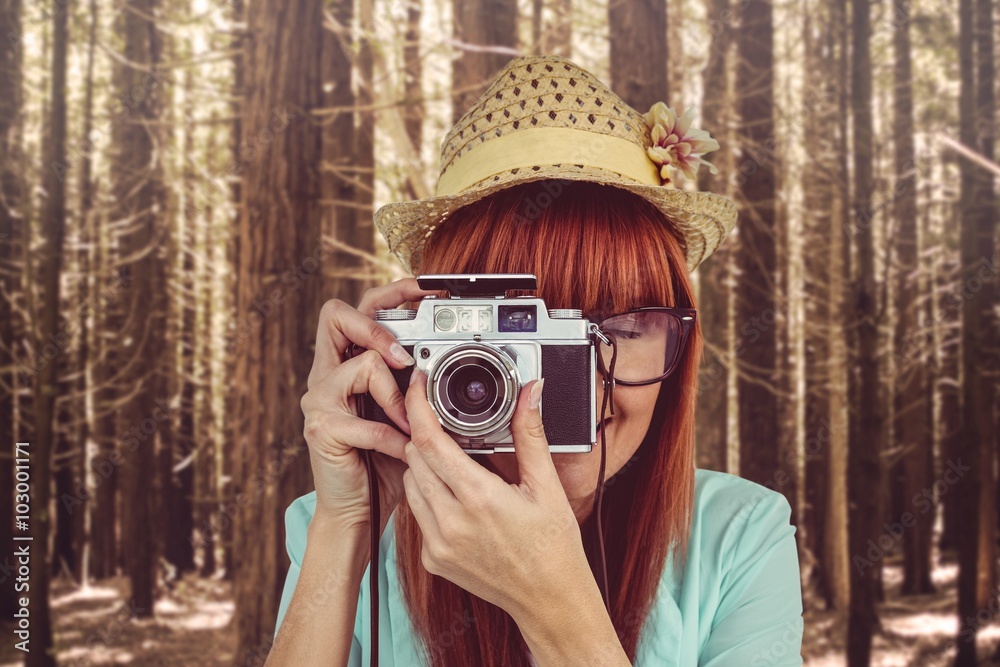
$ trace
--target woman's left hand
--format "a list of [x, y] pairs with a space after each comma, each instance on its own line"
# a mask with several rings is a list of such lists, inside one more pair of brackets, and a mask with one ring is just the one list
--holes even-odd
[[426, 398], [427, 373], [416, 371], [404, 399], [413, 441], [405, 446], [405, 459], [409, 467], [403, 476], [406, 499], [423, 533], [422, 564], [431, 573], [446, 578], [471, 593], [506, 610], [519, 625], [522, 619], [540, 623], [559, 622], [549, 616], [592, 602], [597, 587], [584, 550], [579, 525], [553, 464], [540, 413], [541, 381], [534, 381], [522, 388], [512, 421], [513, 439], [520, 476], [519, 484], [510, 484], [473, 460], [442, 427]]

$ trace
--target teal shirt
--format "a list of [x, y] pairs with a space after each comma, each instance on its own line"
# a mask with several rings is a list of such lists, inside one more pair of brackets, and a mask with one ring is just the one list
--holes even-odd
[[[667, 561], [654, 604], [642, 632], [635, 665], [643, 667], [801, 667], [800, 653], [803, 629], [801, 588], [794, 526], [790, 525], [790, 506], [783, 495], [764, 486], [728, 474], [699, 469], [696, 473], [695, 502], [687, 563], [682, 571], [674, 567], [672, 558]], [[378, 566], [380, 605], [380, 665], [384, 667], [415, 667], [428, 665], [420, 652], [402, 596], [397, 574], [393, 515], [389, 520], [380, 543]], [[307, 527], [315, 509], [315, 491], [294, 500], [285, 512], [287, 552], [291, 560], [280, 603], [276, 626], [280, 626], [296, 585], [306, 544]], [[370, 660], [369, 565], [362, 580], [348, 667], [366, 667]]]

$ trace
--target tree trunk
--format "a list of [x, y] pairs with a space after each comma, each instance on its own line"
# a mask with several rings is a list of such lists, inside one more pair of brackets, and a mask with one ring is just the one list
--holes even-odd
[[[375, 103], [374, 52], [378, 47], [373, 38], [375, 31], [374, 0], [358, 0], [360, 34], [357, 39], [359, 48], [356, 72], [359, 79], [357, 102], [359, 108], [357, 129], [354, 134], [354, 162], [356, 169], [353, 216], [345, 216], [342, 220], [350, 225], [346, 228], [338, 223], [338, 239], [349, 244], [353, 248], [369, 255], [374, 254], [375, 236], [373, 217], [375, 159], [374, 138], [376, 115], [372, 108]], [[341, 266], [348, 275], [353, 274], [358, 277], [352, 282], [357, 293], [349, 295], [356, 299], [347, 303], [357, 304], [364, 290], [372, 285], [370, 273], [362, 263], [361, 258], [351, 255]]]
[[[195, 570], [192, 538], [194, 511], [193, 507], [195, 463], [201, 459], [194, 454], [198, 444], [194, 433], [195, 387], [194, 365], [195, 351], [195, 313], [197, 306], [197, 298], [179, 299], [180, 339], [180, 366], [172, 359], [170, 373], [175, 376], [170, 396], [180, 393], [178, 422], [168, 468], [164, 471], [165, 479], [170, 485], [170, 490], [165, 499], [168, 503], [168, 537], [164, 556], [175, 567], [178, 575]], [[198, 250], [196, 225], [198, 209], [195, 205], [194, 184], [196, 177], [192, 165], [195, 150], [194, 131], [194, 78], [189, 68], [184, 75], [184, 155], [188, 156], [181, 175], [185, 192], [180, 250], [183, 254], [182, 269], [179, 279], [184, 286], [182, 294], [197, 295], [194, 253]]]
[[[79, 467], [72, 491], [74, 498], [79, 499], [82, 504], [76, 511], [76, 533], [80, 544], [78, 566], [74, 574], [80, 585], [86, 585], [90, 576], [91, 544], [91, 532], [93, 506], [88, 493], [79, 493], [85, 489], [92, 457], [89, 450], [91, 409], [93, 388], [91, 371], [92, 361], [90, 357], [92, 332], [90, 322], [94, 308], [99, 302], [92, 297], [94, 291], [91, 286], [97, 240], [94, 230], [94, 211], [95, 185], [93, 179], [93, 151], [85, 150], [82, 160], [79, 183], [80, 193], [80, 216], [82, 248], [80, 252], [81, 300], [84, 305], [80, 314], [80, 367], [82, 371], [77, 389], [80, 393], [82, 409], [75, 438], [79, 449]], [[99, 14], [96, 0], [89, 0], [90, 18], [85, 87], [83, 136], [90, 138], [93, 124], [93, 99], [95, 52]]]
[[[803, 286], [805, 291], [805, 444], [805, 519], [799, 525], [803, 528], [808, 577], [827, 610], [836, 606], [831, 562], [826, 556], [827, 549], [832, 433], [831, 396], [834, 369], [831, 362], [831, 235], [833, 231], [834, 190], [838, 186], [832, 175], [836, 173], [836, 129], [833, 124], [836, 89], [836, 71], [826, 71], [826, 81], [819, 87], [807, 86], [804, 103], [806, 114], [803, 142], [816, 148], [816, 158], [807, 160], [801, 177], [804, 200]], [[832, 32], [825, 5], [806, 15], [804, 30], [804, 73], [822, 71], [832, 59], [824, 58], [824, 51], [830, 47]]]
[[[977, 610], [996, 604], [994, 589], [997, 585], [997, 520], [995, 462], [998, 434], [995, 399], [996, 383], [1000, 373], [1000, 328], [996, 311], [998, 290], [998, 276], [996, 234], [998, 210], [994, 176], [984, 169], [977, 168], [976, 174], [980, 184], [976, 200], [977, 258], [976, 274], [982, 279], [980, 302], [982, 317], [979, 342], [980, 362], [983, 366], [978, 392], [982, 410], [979, 414], [981, 420], [979, 544], [977, 590]], [[993, 161], [995, 154], [995, 116], [996, 112], [993, 2], [989, 0], [975, 0], [976, 84], [976, 104], [977, 110], [975, 150], [987, 160]]]
[[[995, 550], [994, 457], [996, 430], [993, 401], [994, 387], [990, 375], [996, 368], [996, 356], [990, 345], [996, 338], [992, 304], [995, 294], [996, 271], [995, 256], [983, 257], [983, 249], [995, 249], [996, 199], [991, 175], [967, 159], [960, 161], [961, 177], [961, 270], [959, 275], [963, 291], [962, 318], [961, 384], [962, 423], [959, 450], [962, 463], [972, 471], [958, 487], [959, 577], [958, 608], [960, 623], [956, 667], [976, 664], [976, 638], [979, 622], [971, 622], [979, 610], [988, 607], [996, 578]], [[994, 82], [992, 16], [990, 4], [959, 0], [960, 45], [960, 140], [989, 159], [993, 157]]]
[[[322, 2], [314, 0], [289, 4], [278, 0], [263, 0], [249, 4], [244, 59], [246, 90], [242, 129], [243, 142], [267, 132], [273, 139], [262, 156], [245, 164], [239, 225], [236, 320], [259, 322], [235, 347], [236, 361], [233, 414], [240, 415], [228, 437], [235, 439], [233, 498], [241, 500], [227, 517], [235, 523], [234, 547], [237, 655], [265, 655], [271, 644], [287, 562], [284, 544], [283, 513], [292, 499], [309, 489], [309, 467], [303, 435], [303, 418], [299, 402], [306, 388], [312, 350], [322, 299], [320, 266], [327, 257], [321, 245], [322, 213], [320, 201], [321, 131], [310, 116], [321, 104]], [[279, 272], [295, 282], [272, 282]], [[268, 300], [280, 290], [280, 303]]]
[[849, 667], [866, 667], [870, 664], [873, 633], [878, 623], [875, 602], [881, 556], [871, 559], [869, 541], [878, 542], [882, 511], [878, 490], [882, 479], [880, 453], [882, 422], [880, 400], [876, 280], [874, 260], [873, 215], [871, 201], [874, 185], [872, 169], [872, 79], [870, 45], [870, 6], [868, 0], [851, 0], [852, 63], [851, 72], [854, 172], [854, 215], [849, 232], [856, 242], [858, 250], [858, 270], [853, 289], [858, 345], [856, 392], [851, 392], [854, 417], [849, 440], [848, 497], [851, 508], [850, 549], [856, 570], [851, 578], [851, 602], [848, 629], [847, 654]]
[[[0, 420], [0, 435], [5, 448], [0, 459], [0, 538], [4, 544], [12, 544], [14, 513], [14, 467], [11, 448], [20, 438], [19, 430], [17, 354], [14, 347], [22, 325], [14, 307], [21, 292], [18, 252], [25, 235], [24, 221], [21, 215], [21, 175], [22, 157], [20, 147], [22, 53], [18, 42], [5, 39], [0, 42], [0, 151], [5, 157], [0, 163], [0, 370]], [[0, 0], [0, 35], [21, 35], [21, 0]], [[14, 587], [6, 583], [0, 587], [0, 614], [9, 620], [18, 609]], [[12, 565], [10, 555], [5, 555], [0, 561], [5, 566]]]
[[[494, 77], [515, 54], [518, 43], [517, 36], [517, 0], [453, 0], [453, 38], [461, 52], [459, 57], [453, 61], [453, 94], [452, 123], [456, 123], [482, 94]], [[474, 47], [467, 50], [465, 46]]]
[[120, 472], [122, 476], [123, 541], [122, 551], [138, 617], [151, 617], [153, 613], [157, 544], [150, 538], [149, 527], [154, 524], [155, 499], [151, 493], [156, 479], [158, 442], [172, 415], [170, 406], [164, 402], [163, 363], [166, 304], [165, 265], [159, 249], [168, 242], [165, 222], [158, 211], [167, 210], [160, 190], [159, 139], [154, 153], [154, 135], [161, 132], [158, 123], [163, 74], [156, 71], [160, 50], [159, 37], [152, 19], [156, 14], [155, 0], [133, 0], [121, 9], [119, 28], [124, 41], [124, 58], [136, 66], [117, 65], [119, 89], [129, 91], [124, 106], [129, 110], [127, 122], [117, 123], [113, 135], [112, 179], [116, 190], [118, 218], [131, 218], [130, 232], [120, 240], [125, 257], [121, 269], [134, 279], [126, 297], [127, 324], [119, 345], [126, 370], [123, 374], [134, 394], [122, 411]]
[[[196, 300], [200, 313], [198, 320], [198, 334], [193, 338], [197, 348], [196, 361], [198, 390], [196, 394], [197, 405], [195, 430], [201, 450], [196, 471], [196, 494], [198, 501], [195, 505], [197, 524], [200, 528], [198, 546], [202, 549], [201, 576], [206, 577], [214, 576], [216, 569], [216, 532], [210, 525], [216, 511], [218, 494], [218, 464], [219, 450], [213, 405], [215, 390], [213, 380], [214, 339], [212, 322], [216, 277], [209, 267], [214, 266], [216, 261], [215, 253], [216, 239], [212, 209], [206, 212], [199, 245], [204, 250], [199, 255], [199, 264], [196, 269], [200, 282], [200, 294]], [[212, 152], [218, 151], [213, 138], [211, 146]]]
[[[245, 71], [244, 54], [248, 47], [247, 31], [236, 33], [231, 43], [233, 75], [232, 98], [233, 123], [231, 129], [231, 149], [233, 162], [242, 166], [243, 119], [246, 103]], [[235, 312], [237, 299], [236, 281], [240, 255], [240, 237], [238, 232], [244, 204], [242, 196], [243, 176], [232, 179], [231, 188], [232, 201], [237, 202], [237, 213], [232, 222], [233, 233], [227, 234], [226, 253], [226, 265], [234, 268], [232, 276], [225, 281], [225, 312]], [[220, 480], [229, 480], [219, 485], [218, 494], [220, 508], [235, 500], [233, 476], [235, 466], [236, 446], [228, 431], [222, 439], [221, 473]], [[230, 516], [217, 529], [213, 526], [208, 527], [214, 538], [220, 538], [222, 543], [224, 574], [226, 579], [232, 581], [235, 574], [235, 561], [233, 549], [235, 531]], [[226, 347], [225, 365], [225, 377], [230, 378], [235, 377], [236, 357], [240, 345], [244, 342], [242, 337], [231, 337]], [[231, 21], [238, 26], [246, 21], [246, 7], [243, 0], [232, 0], [231, 5]], [[225, 415], [234, 414], [237, 397], [235, 390], [225, 393]], [[221, 512], [213, 512], [212, 517], [222, 518]]]
[[[403, 112], [405, 116], [404, 121], [407, 135], [416, 152], [416, 156], [420, 156], [423, 143], [423, 124], [425, 113], [422, 86], [422, 63], [420, 45], [421, 0], [408, 0], [407, 9], [407, 27], [403, 49], [404, 73], [404, 94], [408, 102]], [[411, 181], [406, 179], [406, 199], [417, 199], [419, 196]]]
[[[943, 467], [949, 461], [956, 461], [960, 455], [960, 442], [962, 435], [962, 419], [960, 383], [961, 338], [960, 311], [955, 312], [955, 305], [950, 297], [958, 280], [959, 271], [952, 260], [939, 268], [934, 285], [935, 293], [939, 294], [937, 308], [941, 314], [939, 318], [945, 326], [938, 327], [938, 348], [940, 352], [940, 369], [938, 385], [940, 396], [941, 432], [940, 459]], [[963, 524], [959, 512], [959, 493], [943, 494], [943, 528], [938, 545], [944, 559], [946, 551], [949, 561], [953, 555], [956, 561], [959, 544], [959, 532]], [[956, 255], [955, 238], [958, 234], [953, 233], [946, 227], [940, 244], [948, 250], [943, 257], [950, 258]]]
[[125, 319], [123, 302], [131, 282], [130, 274], [110, 268], [120, 254], [111, 248], [118, 246], [111, 239], [112, 232], [102, 213], [94, 213], [96, 253], [94, 270], [96, 291], [102, 295], [102, 307], [95, 316], [95, 350], [93, 403], [94, 437], [96, 449], [87, 472], [88, 478], [85, 488], [90, 505], [89, 518], [91, 529], [91, 576], [96, 579], [111, 577], [117, 574], [119, 548], [116, 528], [121, 521], [116, 501], [120, 478], [118, 442], [118, 409], [116, 405], [122, 394], [120, 377], [121, 359], [117, 333], [121, 331]]
[[776, 195], [776, 177], [773, 110], [773, 31], [771, 2], [752, 2], [742, 9], [737, 38], [736, 104], [739, 112], [740, 175], [738, 179], [737, 202], [740, 208], [738, 267], [736, 298], [736, 354], [739, 370], [739, 410], [740, 476], [775, 489], [789, 475], [779, 460], [778, 411], [776, 396], [776, 245], [775, 199]]
[[573, 9], [571, 0], [532, 0], [532, 43], [530, 53], [541, 54], [558, 55], [568, 58], [572, 58], [572, 27]]
[[668, 78], [668, 64], [670, 55], [667, 38], [667, 3], [662, 1], [620, 2], [611, 1], [609, 5], [608, 20], [610, 47], [610, 86], [628, 104], [641, 113], [645, 113], [656, 101], [663, 101], [672, 106]]
[[[40, 290], [37, 336], [35, 343], [35, 432], [31, 447], [25, 451], [25, 460], [16, 462], [30, 465], [31, 479], [30, 525], [15, 532], [15, 537], [31, 536], [30, 549], [34, 565], [31, 569], [29, 613], [32, 623], [31, 651], [25, 654], [25, 667], [54, 667], [56, 663], [49, 603], [50, 584], [49, 539], [52, 526], [50, 519], [50, 487], [53, 464], [52, 445], [55, 439], [55, 408], [58, 386], [59, 359], [68, 352], [60, 343], [67, 334], [59, 330], [60, 290], [66, 220], [65, 179], [67, 120], [67, 53], [69, 37], [68, 11], [64, 9], [52, 13], [53, 35], [51, 93], [48, 140], [46, 145], [44, 178], [46, 195], [40, 223], [40, 234], [44, 241], [37, 255], [37, 273]], [[43, 352], [54, 347], [57, 353], [55, 357]]]
[[[919, 328], [919, 277], [917, 226], [917, 171], [915, 161], [911, 60], [910, 55], [910, 20], [902, 20], [895, 28], [893, 35], [894, 61], [894, 118], [895, 174], [894, 199], [896, 268], [897, 317], [894, 335], [896, 392], [895, 397], [895, 441], [902, 449], [902, 500], [901, 513], [890, 518], [902, 521], [907, 530], [903, 533], [904, 575], [901, 594], [921, 594], [934, 592], [932, 581], [931, 539], [934, 520], [937, 514], [936, 504], [929, 501], [917, 505], [914, 501], [933, 481], [933, 441], [922, 417], [934, 407], [927, 403], [924, 339]], [[911, 0], [896, 0], [894, 15], [909, 16]], [[915, 523], [905, 520], [908, 513]]]
[[[323, 148], [324, 176], [320, 184], [324, 204], [323, 213], [323, 233], [346, 243], [352, 237], [357, 215], [354, 205], [357, 179], [360, 172], [355, 158], [356, 142], [355, 115], [354, 108], [358, 102], [352, 89], [353, 49], [353, 37], [350, 28], [354, 19], [354, 0], [341, 0], [334, 3], [330, 9], [338, 25], [338, 31], [326, 30], [323, 34], [323, 57], [322, 62], [324, 86], [322, 101], [325, 108], [334, 108], [338, 110], [324, 127]], [[324, 281], [331, 285], [340, 284], [345, 302], [356, 305], [360, 300], [361, 290], [356, 281], [360, 264], [358, 258], [345, 251], [335, 250], [331, 262], [324, 266]], [[410, 83], [410, 68], [419, 69], [419, 62], [413, 65], [408, 59], [407, 82]]]
[[[728, 245], [724, 244], [698, 269], [698, 314], [705, 343], [705, 353], [699, 376], [696, 430], [696, 460], [699, 468], [727, 471], [729, 353], [730, 325], [729, 277], [732, 253]], [[729, 147], [727, 128], [729, 39], [713, 32], [704, 73], [704, 92], [702, 100], [702, 115], [704, 124], [726, 149], [711, 159], [720, 172], [714, 176], [707, 170], [699, 170], [698, 190], [727, 194]], [[709, 16], [718, 16], [729, 10], [729, 0], [706, 0], [706, 10]]]

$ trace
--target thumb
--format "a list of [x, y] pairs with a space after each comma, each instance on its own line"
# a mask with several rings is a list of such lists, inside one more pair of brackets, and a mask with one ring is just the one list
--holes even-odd
[[521, 482], [537, 483], [549, 480], [555, 471], [544, 430], [542, 416], [540, 410], [544, 378], [528, 384], [520, 393], [512, 421], [512, 429], [515, 451]]

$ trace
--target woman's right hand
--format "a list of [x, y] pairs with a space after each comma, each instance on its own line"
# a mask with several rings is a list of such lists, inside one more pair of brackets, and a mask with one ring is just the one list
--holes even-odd
[[[372, 450], [379, 483], [381, 535], [390, 515], [403, 495], [404, 450], [410, 430], [406, 416], [404, 399], [389, 369], [413, 367], [413, 360], [397, 342], [392, 333], [373, 319], [376, 310], [395, 308], [406, 302], [416, 301], [437, 291], [420, 289], [414, 277], [366, 290], [357, 309], [337, 299], [326, 302], [320, 312], [314, 360], [308, 379], [308, 390], [300, 402], [305, 417], [304, 434], [309, 450], [316, 491], [316, 516], [346, 526], [367, 528], [370, 516], [368, 473], [359, 449]], [[369, 393], [404, 434], [387, 424], [363, 419], [358, 416], [358, 395]], [[368, 350], [350, 359], [347, 351], [352, 342]]]

